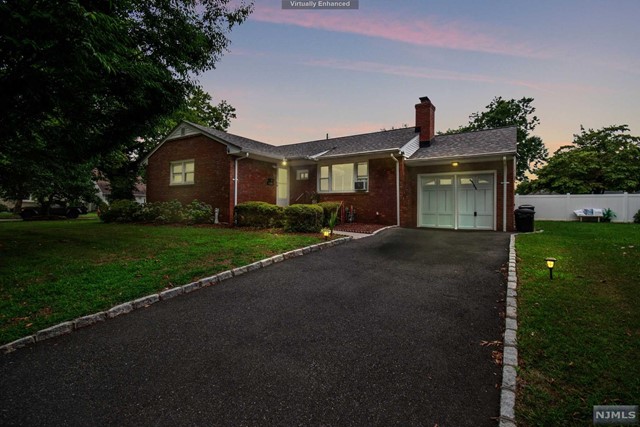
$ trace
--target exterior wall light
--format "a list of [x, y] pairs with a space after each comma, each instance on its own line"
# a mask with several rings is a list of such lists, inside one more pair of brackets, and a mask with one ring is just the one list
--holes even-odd
[[548, 267], [550, 276], [550, 280], [554, 279], [553, 278], [553, 269], [555, 265], [556, 259], [557, 258], [553, 258], [549, 257], [545, 259], [547, 267]]
[[454, 167], [458, 167], [459, 165], [459, 163], [457, 162], [453, 162], [450, 164]]
[[281, 163], [282, 163], [282, 166], [286, 166], [287, 164], [287, 160], [288, 159], [284, 158]]

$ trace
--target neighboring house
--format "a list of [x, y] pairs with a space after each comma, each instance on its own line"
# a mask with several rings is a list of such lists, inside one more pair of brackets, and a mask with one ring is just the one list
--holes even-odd
[[263, 201], [284, 206], [295, 203], [309, 202], [311, 194], [317, 193], [321, 201], [342, 201], [346, 206], [355, 208], [358, 222], [397, 224], [406, 227], [424, 227], [512, 231], [514, 227], [513, 209], [516, 144], [516, 127], [511, 127], [448, 135], [435, 135], [435, 107], [426, 96], [415, 106], [416, 120], [414, 127], [279, 146], [275, 146], [187, 122], [180, 123], [144, 160], [147, 167], [147, 200], [151, 202], [177, 199], [184, 203], [197, 199], [220, 209], [220, 221], [231, 222], [234, 206], [245, 201]]
[[[110, 184], [108, 180], [97, 180], [96, 183], [96, 189], [97, 195], [101, 201], [108, 204], [109, 203], [108, 198], [111, 193], [111, 189]], [[136, 202], [140, 204], [146, 203], [146, 184], [138, 181], [132, 191], [132, 195], [134, 196]]]

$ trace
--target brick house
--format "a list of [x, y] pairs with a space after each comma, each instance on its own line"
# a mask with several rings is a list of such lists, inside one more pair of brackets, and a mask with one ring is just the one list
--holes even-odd
[[516, 127], [510, 127], [447, 135], [435, 135], [435, 107], [426, 96], [415, 107], [415, 127], [392, 130], [278, 146], [268, 144], [187, 122], [180, 123], [145, 159], [147, 170], [147, 200], [151, 202], [177, 199], [186, 204], [196, 199], [220, 209], [220, 221], [231, 222], [234, 206], [245, 201], [263, 201], [284, 206], [295, 203], [309, 203], [317, 196], [322, 201], [341, 201], [355, 209], [358, 222], [396, 224], [406, 227], [423, 227], [509, 231], [515, 230], [513, 216], [515, 185]]

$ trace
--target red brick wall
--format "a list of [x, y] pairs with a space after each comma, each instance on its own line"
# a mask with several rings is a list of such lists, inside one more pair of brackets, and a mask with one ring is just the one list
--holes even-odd
[[[221, 210], [219, 218], [221, 222], [230, 222], [229, 211], [229, 157], [226, 151], [226, 146], [203, 136], [198, 135], [165, 142], [148, 160], [147, 171], [147, 202], [156, 202], [178, 200], [185, 204], [197, 199]], [[194, 185], [170, 185], [170, 162], [175, 161], [195, 159]]]
[[[503, 208], [503, 191], [502, 187], [503, 177], [503, 161], [492, 161], [494, 162], [472, 163], [462, 163], [455, 168], [450, 165], [442, 165], [411, 167], [405, 169], [405, 179], [403, 183], [404, 192], [406, 197], [402, 199], [401, 214], [401, 225], [405, 227], [417, 227], [417, 174], [448, 173], [482, 171], [496, 171], [496, 205], [495, 209], [496, 223], [496, 229], [502, 232]], [[508, 160], [507, 165], [507, 179], [509, 183], [507, 187], [507, 231], [515, 231], [513, 212], [514, 208], [515, 192], [513, 172], [513, 160]]]
[[253, 159], [249, 157], [238, 161], [238, 203], [250, 201], [261, 201], [274, 204], [276, 203], [276, 180], [277, 168], [274, 163], [269, 163]]
[[369, 191], [360, 193], [340, 193], [328, 194], [324, 193], [320, 194], [320, 201], [343, 201], [347, 207], [352, 206], [356, 209], [357, 222], [374, 223], [378, 223], [392, 225], [396, 224], [396, 180], [395, 176], [396, 164], [394, 160], [389, 157], [388, 159], [373, 159], [369, 161]]
[[435, 136], [435, 107], [427, 97], [421, 99], [421, 103], [415, 105], [416, 117], [416, 127], [420, 127], [420, 136], [419, 141], [422, 142], [429, 141]]

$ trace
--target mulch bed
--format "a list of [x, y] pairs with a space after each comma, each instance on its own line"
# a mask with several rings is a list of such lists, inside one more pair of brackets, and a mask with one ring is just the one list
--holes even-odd
[[377, 224], [355, 223], [346, 223], [337, 225], [334, 229], [335, 232], [341, 231], [348, 232], [371, 234], [378, 230], [389, 226], [387, 225]]

